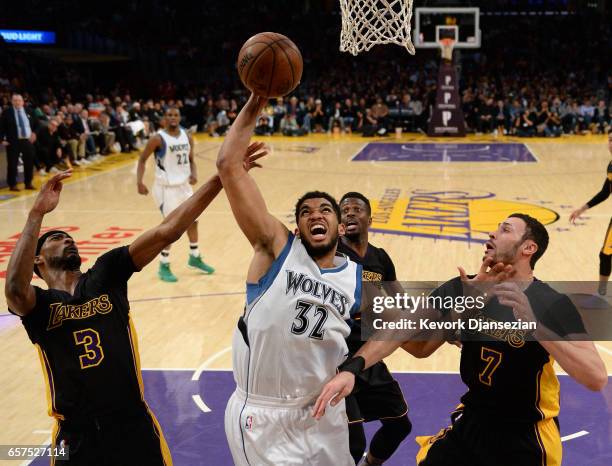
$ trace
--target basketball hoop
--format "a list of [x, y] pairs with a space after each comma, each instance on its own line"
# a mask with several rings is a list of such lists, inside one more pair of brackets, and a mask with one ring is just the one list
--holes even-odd
[[415, 50], [411, 40], [411, 28], [412, 6], [413, 0], [340, 0], [342, 16], [342, 25], [340, 43], [340, 51], [348, 52], [356, 56], [359, 52], [370, 50], [375, 44], [397, 44], [405, 47], [410, 54], [415, 55]]
[[439, 40], [441, 51], [441, 58], [450, 62], [452, 62], [452, 55], [455, 43], [455, 40], [451, 38], [444, 38]]

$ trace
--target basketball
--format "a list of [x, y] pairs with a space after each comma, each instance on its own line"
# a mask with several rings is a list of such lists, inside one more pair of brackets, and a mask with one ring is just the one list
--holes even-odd
[[245, 42], [240, 51], [237, 62], [238, 73], [243, 84], [254, 93], [266, 97], [282, 97], [294, 90], [300, 82], [303, 69], [303, 62], [301, 53], [295, 43], [282, 34], [271, 32], [263, 32], [252, 37]]

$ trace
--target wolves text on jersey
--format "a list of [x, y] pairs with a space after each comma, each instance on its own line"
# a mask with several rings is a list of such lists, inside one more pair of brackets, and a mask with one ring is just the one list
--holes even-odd
[[322, 304], [330, 304], [339, 312], [342, 317], [347, 311], [346, 307], [349, 302], [349, 298], [337, 291], [329, 285], [321, 282], [302, 273], [297, 273], [290, 270], [286, 270], [287, 280], [286, 295], [292, 291], [294, 296], [299, 291], [313, 296], [322, 300]]

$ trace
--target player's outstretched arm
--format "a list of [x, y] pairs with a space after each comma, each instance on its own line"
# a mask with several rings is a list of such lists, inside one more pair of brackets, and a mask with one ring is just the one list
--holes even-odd
[[149, 192], [146, 186], [143, 181], [143, 179], [146, 167], [146, 163], [148, 159], [152, 154], [156, 150], [160, 147], [161, 143], [161, 136], [157, 135], [153, 135], [149, 140], [139, 158], [137, 168], [137, 187], [139, 194], [145, 195]]
[[570, 222], [575, 223], [585, 211], [603, 202], [610, 197], [610, 181], [606, 178], [603, 185], [601, 190], [590, 200], [586, 204], [575, 210], [571, 213], [570, 218]]
[[[218, 175], [214, 175], [189, 198], [167, 216], [161, 224], [147, 231], [138, 237], [129, 247], [129, 253], [137, 269], [141, 269], [149, 263], [167, 246], [178, 240], [187, 229], [203, 212], [222, 189], [221, 181]], [[244, 171], [260, 166], [256, 161], [267, 154], [265, 151], [261, 152], [258, 144], [251, 144], [241, 156]]]
[[[288, 236], [288, 230], [283, 224], [269, 213], [264, 200], [258, 187], [254, 180], [243, 167], [241, 157], [248, 145], [258, 117], [266, 103], [266, 98], [252, 94], [232, 125], [218, 155], [217, 166], [223, 185], [234, 215], [239, 226], [257, 253], [262, 252], [267, 258], [265, 262], [269, 262], [278, 256], [286, 243]], [[269, 267], [262, 263], [262, 274]]]
[[[605, 365], [592, 341], [586, 341], [587, 337], [583, 329], [576, 328], [562, 338], [558, 332], [548, 327], [542, 322], [538, 322], [528, 298], [516, 283], [512, 282], [500, 283], [495, 288], [495, 294], [501, 304], [511, 308], [516, 319], [526, 322], [537, 322], [537, 330], [533, 333], [534, 337], [554, 359], [568, 375], [587, 388], [594, 391], [598, 391], [604, 388], [608, 380], [607, 371]], [[568, 316], [578, 313], [572, 304], [562, 301], [555, 305], [555, 312], [563, 316], [562, 320], [570, 320]]]
[[579, 383], [592, 391], [600, 391], [607, 385], [608, 377], [605, 365], [593, 342], [589, 341], [538, 341], [561, 367], [564, 371]]
[[54, 210], [58, 203], [62, 187], [62, 181], [71, 176], [72, 172], [68, 170], [55, 175], [46, 183], [42, 187], [29, 213], [28, 218], [9, 261], [5, 286], [5, 295], [10, 309], [17, 315], [24, 316], [34, 309], [36, 302], [36, 297], [34, 289], [30, 282], [32, 278], [34, 266], [36, 247], [44, 215]]

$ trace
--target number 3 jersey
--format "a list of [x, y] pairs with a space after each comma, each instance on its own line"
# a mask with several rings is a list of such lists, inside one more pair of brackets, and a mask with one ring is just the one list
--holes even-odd
[[80, 277], [73, 294], [55, 289], [44, 290], [35, 286], [36, 305], [32, 312], [22, 318], [22, 322], [31, 340], [38, 350], [46, 383], [49, 414], [60, 419], [65, 419], [104, 415], [142, 405], [143, 399], [136, 335], [130, 318], [127, 291], [127, 281], [136, 270], [126, 246], [112, 250], [102, 255], [90, 269]]
[[190, 148], [189, 138], [186, 132], [183, 128], [179, 128], [179, 136], [172, 136], [162, 129], [158, 133], [161, 139], [161, 146], [155, 151], [156, 169], [155, 179], [156, 183], [166, 186], [171, 186], [180, 185], [188, 182], [191, 171], [189, 158]]
[[351, 261], [345, 256], [336, 256], [334, 269], [320, 269], [317, 264], [308, 254], [300, 239], [289, 233], [289, 239], [282, 252], [265, 275], [255, 284], [247, 284], [247, 303], [244, 316], [240, 318], [233, 340], [233, 362], [234, 376], [237, 386], [246, 393], [268, 397], [278, 401], [317, 396], [324, 383], [336, 373], [336, 369], [346, 358], [348, 352], [345, 339], [351, 331], [347, 321], [359, 307], [361, 296], [361, 266]]

